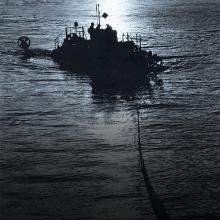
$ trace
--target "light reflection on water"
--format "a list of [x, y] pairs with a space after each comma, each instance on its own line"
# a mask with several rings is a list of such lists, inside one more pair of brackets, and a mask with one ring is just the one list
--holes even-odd
[[33, 59], [26, 61], [5, 52], [16, 49], [16, 39], [22, 35], [30, 36], [34, 47], [47, 48], [51, 49], [54, 45], [53, 40], [59, 33], [63, 33], [65, 26], [71, 26], [77, 19], [83, 25], [89, 25], [95, 14], [95, 1], [85, 0], [78, 3], [71, 1], [5, 1], [0, 1], [0, 37], [0, 97], [0, 135], [1, 152], [0, 157], [1, 217], [5, 219], [76, 219], [155, 219], [149, 202], [138, 165], [138, 159], [136, 147], [136, 104], [142, 104], [141, 117], [141, 132], [145, 159], [152, 182], [165, 207], [174, 219], [218, 219], [220, 215], [218, 198], [219, 190], [219, 122], [220, 118], [219, 95], [219, 62], [219, 1], [212, 0], [212, 4], [203, 0], [194, 2], [186, 1], [121, 1], [120, 3], [105, 1], [100, 2], [101, 8], [109, 14], [107, 21], [118, 29], [119, 37], [122, 32], [141, 33], [147, 45], [155, 52], [164, 56], [177, 56], [165, 61], [171, 68], [158, 76], [163, 80], [163, 86], [154, 85], [149, 89], [143, 88], [127, 94], [123, 92], [110, 93], [96, 90], [91, 85], [91, 79], [78, 73], [70, 73], [59, 70], [58, 66], [48, 59]]

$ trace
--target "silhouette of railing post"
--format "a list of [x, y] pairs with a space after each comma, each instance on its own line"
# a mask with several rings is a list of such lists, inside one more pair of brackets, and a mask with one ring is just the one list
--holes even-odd
[[126, 37], [127, 41], [129, 41], [129, 36], [128, 32]]
[[65, 34], [67, 40], [68, 31], [68, 28], [66, 26], [65, 30]]
[[123, 32], [122, 37], [122, 42], [124, 42], [124, 40], [125, 34]]
[[59, 47], [59, 37], [56, 37], [54, 41], [55, 45], [55, 49], [58, 49]]
[[142, 48], [142, 39], [140, 35], [139, 37], [139, 43], [140, 51]]

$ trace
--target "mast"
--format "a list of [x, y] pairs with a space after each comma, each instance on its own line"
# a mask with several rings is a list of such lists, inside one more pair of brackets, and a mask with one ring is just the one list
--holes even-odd
[[96, 11], [97, 21], [97, 25], [100, 25], [100, 5], [98, 4], [96, 4]]

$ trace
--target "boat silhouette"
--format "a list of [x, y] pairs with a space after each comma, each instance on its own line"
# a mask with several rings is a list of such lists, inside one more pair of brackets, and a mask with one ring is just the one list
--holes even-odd
[[78, 25], [78, 22], [74, 22], [74, 26], [65, 29], [65, 38], [60, 46], [58, 37], [55, 40], [55, 49], [51, 51], [29, 49], [30, 43], [29, 38], [23, 36], [18, 39], [18, 46], [24, 49], [24, 56], [28, 58], [40, 55], [50, 56], [53, 60], [59, 64], [61, 69], [68, 70], [89, 75], [95, 84], [99, 84], [103, 86], [108, 85], [136, 84], [143, 81], [149, 81], [151, 77], [153, 77], [159, 72], [164, 70], [162, 58], [156, 54], [154, 54], [150, 51], [147, 51], [142, 48], [142, 38], [136, 34], [133, 38], [130, 34], [123, 34], [121, 40], [118, 39], [117, 32], [109, 24], [104, 28], [101, 27], [101, 17], [105, 18], [109, 15], [106, 12], [101, 15], [98, 4], [96, 8], [97, 22], [96, 27], [93, 21], [88, 29], [89, 37], [87, 37], [87, 32], [84, 27]]

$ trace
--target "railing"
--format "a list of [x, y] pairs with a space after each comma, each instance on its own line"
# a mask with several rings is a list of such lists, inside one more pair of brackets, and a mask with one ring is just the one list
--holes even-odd
[[73, 33], [77, 34], [78, 37], [83, 37], [81, 38], [87, 39], [86, 33], [84, 29], [84, 27], [81, 27], [76, 26], [72, 27], [67, 27], [65, 28], [66, 38], [68, 34], [72, 34]]
[[[73, 26], [75, 27], [67, 27], [65, 28], [65, 32], [66, 38], [70, 35], [74, 33], [75, 34], [79, 37], [81, 37], [85, 39], [87, 39], [87, 36], [84, 27], [79, 27]], [[142, 39], [141, 35], [135, 34], [137, 35], [133, 36], [127, 33], [125, 35], [123, 32], [121, 40], [122, 42], [126, 42], [133, 41], [137, 47], [137, 48], [141, 50], [142, 48]], [[54, 41], [55, 47], [55, 48], [59, 48], [59, 36], [57, 36]]]
[[[74, 33], [75, 34], [79, 37], [86, 39], [87, 39], [86, 33], [84, 29], [84, 27], [81, 27], [75, 26], [73, 27], [66, 27], [65, 30], [65, 37], [67, 38], [69, 34], [70, 34], [70, 35]], [[59, 40], [62, 35], [63, 37], [63, 34], [61, 34], [57, 36], [54, 41], [55, 47], [55, 49], [59, 48], [59, 46], [60, 40]]]
[[141, 35], [136, 34], [135, 36], [132, 36], [127, 33], [128, 34], [124, 34], [123, 32], [122, 37], [122, 42], [127, 41], [133, 41], [140, 50], [142, 47], [142, 40]]
[[55, 45], [55, 49], [59, 48], [59, 36], [57, 36], [54, 41]]

